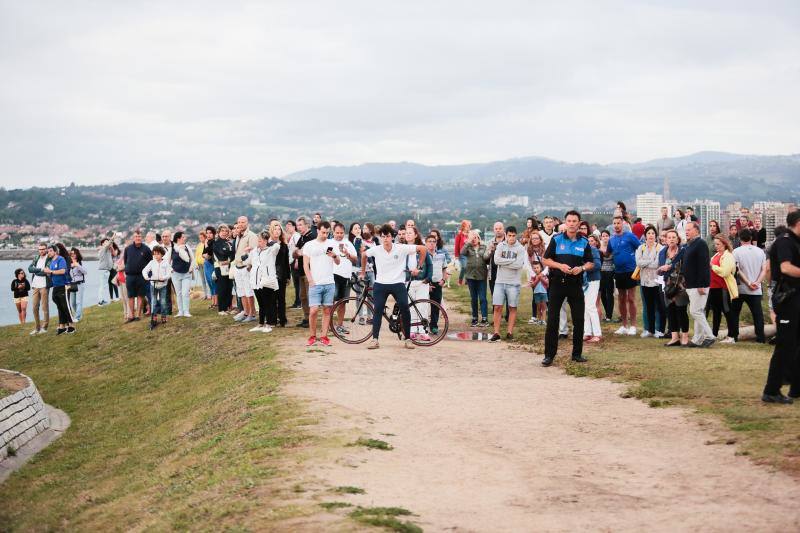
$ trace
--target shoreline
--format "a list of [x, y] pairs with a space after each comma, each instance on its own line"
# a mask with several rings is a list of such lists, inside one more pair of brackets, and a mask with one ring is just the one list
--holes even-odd
[[[17, 249], [0, 249], [0, 260], [30, 260], [38, 254], [37, 248], [32, 248], [26, 249], [21, 248]], [[93, 248], [91, 249], [80, 249], [83, 256], [84, 260], [97, 260], [98, 258], [97, 250]]]

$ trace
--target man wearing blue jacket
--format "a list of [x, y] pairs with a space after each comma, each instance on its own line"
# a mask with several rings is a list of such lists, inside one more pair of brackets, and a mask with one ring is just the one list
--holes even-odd
[[621, 335], [636, 335], [637, 310], [635, 300], [636, 288], [638, 281], [633, 279], [632, 275], [636, 268], [635, 254], [640, 244], [639, 239], [630, 231], [624, 231], [624, 219], [620, 216], [615, 216], [612, 223], [613, 231], [608, 244], [608, 252], [613, 254], [615, 273], [614, 278], [616, 287], [618, 291], [618, 300], [620, 313], [623, 325], [614, 333]]

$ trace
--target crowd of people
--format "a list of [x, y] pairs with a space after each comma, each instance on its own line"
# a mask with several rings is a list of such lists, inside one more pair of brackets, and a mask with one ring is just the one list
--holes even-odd
[[[763, 401], [786, 403], [797, 395], [782, 396], [776, 384], [797, 361], [797, 290], [800, 248], [793, 248], [800, 228], [798, 211], [789, 214], [786, 227], [778, 228], [769, 256], [765, 253], [766, 233], [758, 217], [751, 220], [745, 211], [724, 236], [717, 221], [709, 221], [708, 240], [701, 239], [699, 222], [690, 207], [671, 216], [665, 207], [654, 225], [632, 218], [620, 201], [609, 226], [601, 228], [582, 219], [577, 211], [566, 212], [563, 221], [556, 217], [528, 218], [522, 231], [497, 220], [486, 238], [466, 220], [461, 223], [451, 256], [438, 229], [421, 232], [413, 219], [398, 227], [394, 220], [382, 225], [351, 223], [346, 231], [343, 222], [323, 220], [321, 213], [284, 222], [273, 220], [257, 234], [243, 215], [232, 225], [207, 226], [192, 250], [183, 231], [135, 232], [124, 246], [111, 236], [103, 239], [98, 250], [101, 306], [120, 298], [126, 324], [148, 317], [150, 330], [166, 323], [169, 317], [190, 318], [190, 289], [194, 278], [200, 279], [209, 307], [241, 324], [253, 324], [249, 331], [262, 334], [287, 325], [286, 289], [291, 282], [296, 297], [290, 308], [302, 309], [303, 319], [296, 326], [309, 329], [308, 345], [330, 345], [330, 328], [346, 328], [341, 316], [331, 317], [333, 303], [349, 296], [357, 278], [372, 287], [375, 309], [381, 309], [390, 295], [399, 305], [406, 348], [414, 348], [410, 340], [426, 331], [412, 331], [408, 297], [441, 301], [451, 273], [457, 273], [458, 284], [469, 287], [472, 328], [491, 328], [490, 342], [499, 342], [505, 321], [505, 340], [513, 340], [522, 289], [533, 291], [529, 324], [545, 326], [544, 367], [553, 364], [559, 340], [570, 337], [567, 307], [572, 318], [572, 360], [584, 363], [583, 343], [602, 343], [602, 321], [620, 323], [614, 334], [666, 340], [665, 347], [710, 348], [715, 342], [738, 343], [741, 310], [746, 303], [753, 321], [756, 342], [766, 343], [762, 283], [771, 279], [770, 294], [784, 295], [778, 308], [774, 297], [769, 298], [770, 315], [777, 327], [776, 348]], [[42, 243], [27, 270], [17, 269], [11, 287], [21, 322], [25, 320], [29, 293], [36, 326], [31, 335], [46, 333], [49, 323], [48, 292], [58, 311], [58, 334], [75, 332], [82, 315], [86, 274], [81, 251]], [[382, 313], [374, 313], [372, 349], [378, 348]], [[641, 303], [641, 334], [638, 329], [637, 292]], [[788, 315], [789, 329], [774, 315]], [[719, 339], [723, 317], [728, 333]]]

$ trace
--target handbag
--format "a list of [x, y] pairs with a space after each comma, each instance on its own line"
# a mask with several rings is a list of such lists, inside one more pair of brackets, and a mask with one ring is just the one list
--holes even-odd
[[639, 266], [637, 266], [631, 275], [631, 279], [635, 281], [639, 281], [640, 279], [640, 273], [641, 271]]

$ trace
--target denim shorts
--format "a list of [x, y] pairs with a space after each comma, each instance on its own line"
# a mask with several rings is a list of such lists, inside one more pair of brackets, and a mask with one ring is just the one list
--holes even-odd
[[533, 298], [534, 296], [534, 303], [538, 304], [541, 303], [547, 303], [548, 301], [548, 297], [547, 293], [534, 293]]
[[332, 306], [334, 302], [335, 284], [329, 284], [316, 285], [308, 288], [308, 301], [309, 307], [328, 306]]
[[492, 296], [492, 305], [497, 306], [502, 306], [507, 303], [509, 307], [517, 308], [518, 306], [520, 295], [520, 285], [507, 284], [503, 283], [495, 283], [494, 290]]

